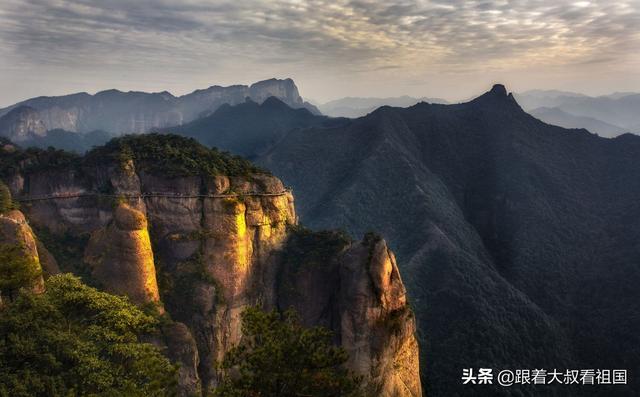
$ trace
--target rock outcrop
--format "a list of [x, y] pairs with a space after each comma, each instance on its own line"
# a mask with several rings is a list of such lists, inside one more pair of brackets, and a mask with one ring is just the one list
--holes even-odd
[[[385, 240], [368, 234], [362, 242], [352, 242], [337, 233], [311, 233], [307, 231], [291, 237], [288, 248], [295, 253], [286, 253], [277, 273], [278, 281], [273, 304], [280, 309], [294, 308], [302, 317], [304, 323], [310, 326], [319, 324], [333, 330], [337, 340], [349, 353], [348, 366], [367, 381], [366, 395], [377, 396], [422, 396], [419, 374], [418, 346], [414, 335], [416, 327], [412, 311], [407, 303], [405, 290], [392, 252], [388, 249]], [[323, 252], [313, 258], [300, 260], [293, 257], [301, 250], [316, 250], [318, 246], [325, 247]]]
[[114, 211], [113, 220], [105, 227], [93, 232], [85, 251], [85, 261], [91, 269], [93, 277], [109, 292], [127, 296], [134, 302], [140, 304], [152, 302], [159, 302], [160, 298], [156, 278], [156, 272], [146, 218], [144, 214], [126, 204], [119, 204]]
[[342, 337], [341, 343], [350, 354], [349, 366], [368, 377], [371, 394], [389, 396], [421, 396], [420, 380], [413, 375], [419, 373], [418, 346], [413, 336], [416, 330], [415, 320], [406, 300], [406, 292], [399, 273], [393, 253], [388, 249], [384, 240], [370, 241], [365, 240], [346, 253], [340, 270], [341, 282], [340, 306], [342, 310], [340, 333]]
[[[297, 249], [299, 231], [292, 193], [276, 177], [252, 168], [235, 158], [206, 149], [185, 138], [146, 135], [123, 144], [92, 152], [76, 163], [54, 167], [32, 166], [5, 178], [15, 197], [20, 197], [31, 222], [56, 237], [91, 235], [83, 249], [83, 263], [99, 284], [108, 291], [127, 295], [137, 303], [157, 302], [175, 322], [162, 330], [168, 357], [181, 364], [180, 383], [185, 395], [211, 389], [220, 378], [215, 365], [241, 338], [240, 315], [248, 305], [258, 305], [285, 310], [293, 305], [308, 326], [321, 325], [333, 330], [338, 342], [350, 353], [349, 367], [365, 379], [370, 395], [394, 397], [421, 395], [415, 325], [394, 257], [382, 239], [368, 238], [360, 243], [348, 242], [328, 251], [322, 261], [308, 269], [295, 264], [314, 260], [313, 251], [322, 250], [322, 241], [312, 242], [311, 251]], [[210, 173], [174, 166], [171, 156], [182, 158], [178, 150], [191, 150], [187, 161], [195, 167], [205, 167]], [[156, 150], [167, 150], [151, 160], [144, 156]], [[179, 145], [166, 149], [175, 138]], [[224, 176], [215, 170], [227, 170]], [[109, 152], [114, 147], [124, 151]]]

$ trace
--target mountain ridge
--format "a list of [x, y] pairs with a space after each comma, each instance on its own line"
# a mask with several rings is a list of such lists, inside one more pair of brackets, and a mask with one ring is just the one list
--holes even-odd
[[5, 116], [16, 107], [27, 106], [35, 110], [30, 116], [30, 124], [42, 124], [45, 130], [61, 129], [72, 132], [83, 133], [96, 130], [101, 130], [116, 135], [148, 132], [153, 129], [183, 124], [212, 113], [219, 106], [226, 103], [236, 104], [241, 103], [248, 97], [260, 103], [272, 96], [278, 97], [293, 108], [307, 108], [311, 113], [319, 114], [318, 109], [302, 99], [293, 80], [288, 78], [280, 80], [273, 78], [248, 85], [235, 85], [226, 87], [214, 86], [177, 97], [167, 92], [149, 93], [137, 91], [126, 92], [114, 89], [104, 90], [92, 95], [84, 93], [79, 93], [56, 97], [37, 97], [20, 102], [0, 110], [0, 124], [6, 126], [0, 130], [0, 134], [18, 142], [25, 140], [23, 134], [12, 134], [15, 128]]
[[[515, 95], [525, 110], [530, 111], [540, 108], [554, 108], [569, 114], [574, 117], [585, 117], [597, 120], [604, 123], [618, 127], [626, 132], [640, 133], [640, 117], [637, 111], [640, 106], [640, 93], [617, 93], [592, 97], [587, 95], [548, 91], [540, 91], [532, 94], [522, 93]], [[610, 128], [593, 128], [593, 132], [605, 136], [609, 135]], [[572, 125], [576, 120], [569, 120], [566, 125]], [[592, 123], [587, 122], [580, 126], [585, 127]], [[548, 121], [556, 121], [552, 118]]]
[[384, 98], [370, 97], [346, 97], [334, 100], [318, 105], [322, 113], [334, 117], [344, 117], [355, 118], [363, 116], [382, 106], [393, 106], [408, 107], [420, 102], [445, 103], [449, 103], [441, 98], [436, 98], [424, 97], [416, 98], [405, 95], [398, 97], [388, 97]]

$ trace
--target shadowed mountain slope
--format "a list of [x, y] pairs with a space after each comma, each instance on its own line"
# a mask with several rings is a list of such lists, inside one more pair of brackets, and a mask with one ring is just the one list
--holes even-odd
[[318, 106], [324, 114], [335, 117], [344, 117], [355, 118], [363, 116], [373, 111], [380, 106], [387, 106], [406, 107], [414, 105], [419, 102], [439, 103], [443, 104], [448, 102], [441, 98], [430, 98], [426, 97], [418, 98], [407, 96], [381, 98], [369, 97], [347, 97], [333, 100]]
[[167, 128], [164, 131], [192, 137], [207, 145], [213, 146], [252, 158], [266, 151], [273, 146], [288, 132], [293, 129], [314, 126], [326, 126], [344, 124], [346, 120], [336, 119], [315, 115], [306, 109], [293, 109], [276, 97], [269, 97], [260, 104], [248, 99], [244, 103], [234, 106], [224, 104], [211, 115], [181, 126]]
[[[302, 222], [314, 227], [345, 227], [356, 235], [370, 229], [381, 230], [397, 252], [416, 313], [422, 338], [427, 392], [439, 396], [462, 392], [466, 395], [486, 395], [487, 389], [460, 386], [461, 368], [628, 368], [631, 372], [640, 368], [638, 301], [640, 246], [640, 138], [627, 134], [614, 139], [602, 139], [583, 130], [569, 130], [545, 124], [524, 112], [504, 87], [499, 85], [471, 102], [455, 105], [418, 104], [406, 109], [385, 107], [341, 127], [293, 131], [258, 161], [295, 188]], [[524, 386], [519, 391], [525, 395], [622, 394], [631, 392], [623, 386], [576, 390], [569, 387], [536, 389]]]

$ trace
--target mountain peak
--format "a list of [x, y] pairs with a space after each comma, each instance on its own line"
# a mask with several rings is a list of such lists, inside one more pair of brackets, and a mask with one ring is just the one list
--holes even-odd
[[252, 84], [249, 88], [250, 96], [259, 103], [261, 103], [271, 96], [275, 96], [296, 107], [299, 107], [303, 105], [303, 101], [293, 80], [289, 79], [281, 80], [273, 78], [274, 79], [265, 80]]
[[505, 97], [507, 96], [507, 92], [506, 87], [502, 84], [494, 84], [492, 88], [489, 92], [495, 95], [503, 96]]
[[500, 104], [504, 104], [515, 105], [516, 107], [521, 109], [514, 97], [512, 93], [508, 93], [506, 87], [502, 84], [494, 84], [490, 91], [487, 92], [472, 100], [470, 103], [477, 103], [494, 104], [492, 105]]

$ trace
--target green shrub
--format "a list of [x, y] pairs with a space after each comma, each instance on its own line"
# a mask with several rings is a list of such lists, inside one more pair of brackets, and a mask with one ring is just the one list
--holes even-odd
[[128, 135], [113, 139], [103, 146], [95, 148], [88, 153], [85, 160], [87, 164], [94, 165], [114, 162], [124, 166], [128, 161], [133, 160], [136, 170], [176, 177], [180, 176], [211, 175], [245, 176], [254, 173], [265, 173], [265, 171], [258, 168], [243, 158], [219, 151], [215, 148], [210, 149], [202, 145], [193, 139], [169, 134], [150, 133], [141, 135]]
[[155, 331], [158, 319], [144, 313], [125, 298], [108, 294], [82, 284], [79, 278], [67, 274], [50, 277], [46, 283], [46, 292], [39, 295], [24, 293], [3, 308], [0, 317], [0, 396], [168, 396], [175, 395], [177, 390], [177, 371], [155, 346], [141, 342], [141, 337]]
[[222, 366], [224, 374], [220, 387], [213, 394], [220, 397], [251, 396], [267, 396], [292, 397], [303, 396], [326, 397], [334, 396], [353, 397], [361, 395], [360, 379], [344, 368], [348, 356], [345, 350], [332, 344], [332, 332], [321, 327], [304, 328], [293, 310], [281, 314], [275, 311], [264, 312], [257, 308], [247, 308], [242, 315], [242, 326], [243, 338], [241, 344], [231, 349], [225, 356]]
[[12, 244], [0, 244], [0, 292], [12, 301], [22, 287], [28, 288], [33, 285], [42, 273], [41, 269], [35, 258], [25, 255], [24, 249], [20, 245]]
[[4, 213], [11, 210], [15, 208], [15, 206], [13, 202], [11, 193], [7, 185], [0, 180], [0, 213]]
[[336, 258], [342, 251], [352, 243], [351, 237], [345, 232], [341, 230], [333, 230], [313, 231], [302, 226], [289, 226], [290, 236], [284, 250], [284, 261], [291, 269], [299, 269], [308, 266], [321, 266]]

